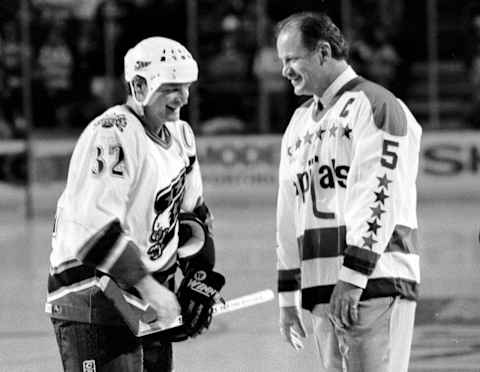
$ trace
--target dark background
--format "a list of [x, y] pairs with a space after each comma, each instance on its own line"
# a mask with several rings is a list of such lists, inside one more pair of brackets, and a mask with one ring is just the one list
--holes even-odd
[[[0, 138], [15, 138], [33, 135], [76, 134], [109, 105], [124, 101], [123, 57], [128, 49], [145, 37], [156, 35], [173, 38], [183, 43], [192, 51], [200, 66], [200, 76], [192, 91], [191, 105], [182, 113], [198, 134], [227, 133], [282, 133], [294, 108], [303, 100], [294, 96], [290, 87], [282, 81], [274, 47], [272, 30], [275, 23], [296, 11], [326, 11], [343, 30], [351, 45], [350, 62], [361, 75], [386, 86], [407, 103], [425, 129], [480, 129], [479, 111], [480, 91], [480, 8], [478, 1], [466, 0], [341, 0], [299, 0], [292, 2], [277, 0], [35, 0], [0, 0]], [[27, 29], [29, 43], [24, 42]], [[267, 59], [259, 63], [262, 53]]]

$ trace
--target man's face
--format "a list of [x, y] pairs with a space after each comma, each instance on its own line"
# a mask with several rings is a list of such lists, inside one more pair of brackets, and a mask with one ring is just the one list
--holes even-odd
[[304, 95], [321, 94], [320, 88], [323, 86], [322, 81], [325, 80], [324, 75], [322, 71], [321, 60], [319, 53], [315, 51], [311, 51], [304, 47], [300, 32], [294, 28], [287, 28], [280, 33], [277, 39], [277, 50], [278, 56], [282, 63], [282, 75], [289, 80], [293, 87], [296, 95]]
[[162, 124], [168, 121], [174, 121], [179, 120], [181, 107], [188, 103], [189, 91], [190, 83], [170, 83], [166, 84], [162, 84], [155, 92], [152, 96], [148, 105], [144, 107], [145, 115], [156, 122]]

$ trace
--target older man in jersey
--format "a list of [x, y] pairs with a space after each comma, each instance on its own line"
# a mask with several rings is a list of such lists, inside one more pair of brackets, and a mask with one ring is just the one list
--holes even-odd
[[[112, 107], [91, 122], [79, 138], [70, 161], [66, 188], [58, 200], [50, 260], [49, 291], [46, 308], [52, 319], [64, 369], [69, 371], [172, 371], [172, 342], [198, 335], [210, 324], [214, 298], [224, 283], [224, 277], [212, 270], [215, 262], [214, 248], [209, 231], [210, 215], [203, 199], [203, 191], [193, 132], [188, 124], [179, 118], [180, 109], [188, 102], [190, 84], [197, 80], [197, 64], [185, 47], [176, 41], [160, 37], [144, 39], [125, 55], [125, 76], [129, 92], [126, 104]], [[99, 281], [108, 275], [126, 292], [139, 296], [155, 310], [157, 319], [167, 327], [182, 313], [184, 326], [178, 328], [180, 333], [162, 337], [136, 338], [126, 325], [119, 311], [103, 292]], [[179, 247], [179, 211], [190, 212], [206, 232], [205, 244], [199, 249], [182, 253]], [[182, 270], [185, 280], [204, 280], [205, 293], [193, 292], [188, 285], [181, 285], [176, 297], [172, 281], [178, 265]]]
[[302, 319], [302, 308], [311, 312], [314, 336], [319, 353], [319, 371], [376, 372], [406, 372], [408, 368], [419, 282], [419, 260], [417, 243], [416, 178], [418, 168], [421, 128], [404, 103], [384, 88], [357, 75], [347, 62], [348, 45], [336, 26], [326, 14], [299, 13], [291, 16], [278, 24], [277, 51], [282, 64], [282, 75], [290, 81], [296, 95], [312, 96], [296, 110], [282, 139], [277, 210], [277, 259], [281, 333], [297, 349], [306, 335]]

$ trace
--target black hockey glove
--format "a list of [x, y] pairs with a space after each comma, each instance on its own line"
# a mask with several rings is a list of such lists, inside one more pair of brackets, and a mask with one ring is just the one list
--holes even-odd
[[212, 310], [216, 300], [220, 298], [219, 292], [225, 283], [225, 279], [223, 275], [217, 272], [210, 270], [205, 270], [194, 267], [190, 267], [187, 272], [182, 281], [177, 292], [177, 297], [180, 305], [183, 325], [161, 332], [163, 340], [174, 342], [183, 341], [190, 337], [194, 337], [200, 334], [209, 327], [212, 319]]

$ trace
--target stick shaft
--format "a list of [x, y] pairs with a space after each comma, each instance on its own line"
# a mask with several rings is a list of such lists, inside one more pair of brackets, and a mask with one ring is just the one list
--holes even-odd
[[[265, 290], [254, 292], [250, 294], [231, 299], [224, 303], [218, 303], [213, 306], [213, 316], [217, 316], [222, 314], [239, 310], [245, 308], [257, 305], [272, 300], [274, 297], [273, 291], [269, 289], [265, 289]], [[164, 329], [169, 329], [178, 326], [182, 324], [182, 319], [180, 315], [172, 324]]]
[[214, 316], [252, 306], [266, 302], [272, 300], [274, 297], [273, 291], [269, 289], [264, 290], [260, 291], [232, 299], [228, 301], [224, 304], [218, 304], [214, 305], [213, 310], [213, 314]]

